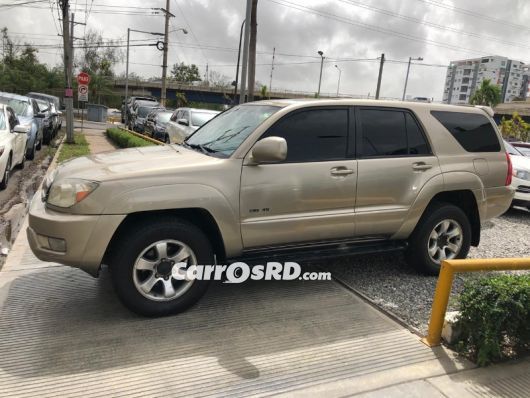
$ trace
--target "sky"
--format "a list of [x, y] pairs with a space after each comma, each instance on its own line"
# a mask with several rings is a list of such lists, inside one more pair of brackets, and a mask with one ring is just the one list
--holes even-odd
[[[258, 0], [258, 17], [256, 82], [269, 86], [273, 48], [276, 53], [272, 81], [272, 91], [292, 90], [313, 93], [317, 92], [320, 68], [319, 50], [324, 53], [321, 93], [337, 93], [340, 72], [340, 96], [375, 95], [380, 55], [384, 52], [386, 59], [381, 88], [381, 97], [402, 98], [408, 59], [422, 57], [424, 61], [412, 61], [406, 96], [426, 96], [441, 101], [447, 64], [453, 60], [499, 55], [530, 63], [530, 0], [462, 0]], [[170, 10], [175, 16], [170, 23], [170, 41], [168, 65], [180, 62], [197, 64], [203, 75], [206, 68], [223, 75], [231, 82], [235, 77], [240, 28], [245, 16], [246, 0], [170, 0]], [[118, 40], [120, 44], [126, 44], [127, 28], [159, 32], [164, 31], [164, 16], [151, 8], [166, 7], [166, 0], [70, 0], [77, 21], [87, 24], [75, 26], [75, 37], [82, 37], [87, 30], [100, 31], [104, 38]], [[39, 59], [51, 65], [59, 64], [62, 51], [58, 47], [62, 42], [56, 0], [46, 0], [12, 7], [6, 6], [36, 0], [0, 0], [0, 27], [7, 27], [13, 39], [20, 43], [34, 43], [39, 49]], [[135, 47], [130, 50], [130, 71], [144, 77], [161, 76], [162, 52], [152, 47]], [[157, 37], [133, 32], [130, 44], [156, 43]], [[114, 68], [117, 75], [125, 71], [125, 58]], [[185, 28], [189, 34], [185, 34], [177, 28]]]

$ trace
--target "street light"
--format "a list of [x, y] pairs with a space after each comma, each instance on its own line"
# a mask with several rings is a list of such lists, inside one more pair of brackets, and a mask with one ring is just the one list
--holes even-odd
[[178, 29], [174, 29], [168, 32], [169, 33], [178, 32], [176, 31], [181, 31], [185, 34], [188, 34], [188, 31], [184, 28], [176, 28]]
[[341, 72], [342, 72], [340, 68], [335, 63], [335, 69], [336, 67], [339, 72], [338, 82], [337, 87], [337, 92], [336, 96], [338, 97], [339, 96], [339, 92], [341, 76]]
[[405, 83], [403, 92], [402, 101], [405, 101], [406, 92], [407, 88], [409, 74], [411, 63], [411, 61], [423, 61], [423, 58], [421, 57], [415, 58], [409, 57], [408, 65], [407, 70]]
[[128, 85], [129, 63], [129, 52], [130, 32], [135, 32], [147, 34], [157, 36], [164, 36], [164, 33], [152, 32], [137, 30], [128, 28], [127, 31], [127, 40], [126, 63], [126, 72], [125, 95], [125, 116], [124, 118], [126, 127], [128, 124], [127, 99], [128, 99]]
[[320, 96], [321, 82], [322, 76], [323, 62], [325, 57], [323, 55], [323, 51], [320, 51], [319, 49], [318, 53], [321, 57], [321, 61], [320, 74], [318, 87], [317, 98]]
[[[168, 28], [168, 24], [169, 20], [168, 15], [174, 16], [174, 15], [166, 13], [165, 28], [164, 40], [163, 55], [162, 73], [161, 94], [161, 102], [162, 106], [166, 106], [166, 87], [167, 83], [166, 79], [167, 73], [167, 65], [169, 33]], [[183, 28], [177, 28], [172, 30], [172, 32], [181, 31], [185, 34], [189, 33]], [[168, 0], [167, 5], [169, 10], [169, 0]]]

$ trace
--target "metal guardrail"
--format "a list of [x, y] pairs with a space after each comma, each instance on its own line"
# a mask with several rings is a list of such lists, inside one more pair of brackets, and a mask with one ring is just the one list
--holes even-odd
[[530, 269], [530, 258], [507, 258], [503, 259], [472, 259], [446, 260], [442, 262], [441, 268], [435, 291], [427, 336], [422, 339], [425, 344], [431, 347], [440, 345], [441, 339], [441, 335], [454, 276], [456, 272], [500, 271], [505, 270], [521, 270]]
[[149, 141], [157, 145], [166, 145], [166, 144], [160, 141], [155, 139], [138, 133], [128, 129], [120, 126], [115, 126], [118, 128], [129, 133], [134, 135], [147, 141]]

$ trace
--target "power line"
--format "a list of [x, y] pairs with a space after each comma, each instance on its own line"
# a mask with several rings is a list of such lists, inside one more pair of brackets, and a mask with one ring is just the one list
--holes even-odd
[[41, 3], [49, 1], [47, 0], [30, 0], [32, 1], [27, 1], [15, 3], [5, 4], [0, 4], [0, 8], [13, 8], [21, 6], [24, 6], [36, 3]]

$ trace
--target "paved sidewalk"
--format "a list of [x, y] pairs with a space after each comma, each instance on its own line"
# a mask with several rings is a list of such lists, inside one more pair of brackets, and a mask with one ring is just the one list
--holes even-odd
[[[104, 123], [87, 122], [85, 121], [83, 125], [83, 132], [87, 141], [89, 144], [91, 154], [95, 154], [115, 150], [116, 148], [106, 136], [105, 131], [108, 126]], [[81, 131], [81, 125], [79, 121], [76, 121], [75, 126], [75, 131], [77, 132]]]

